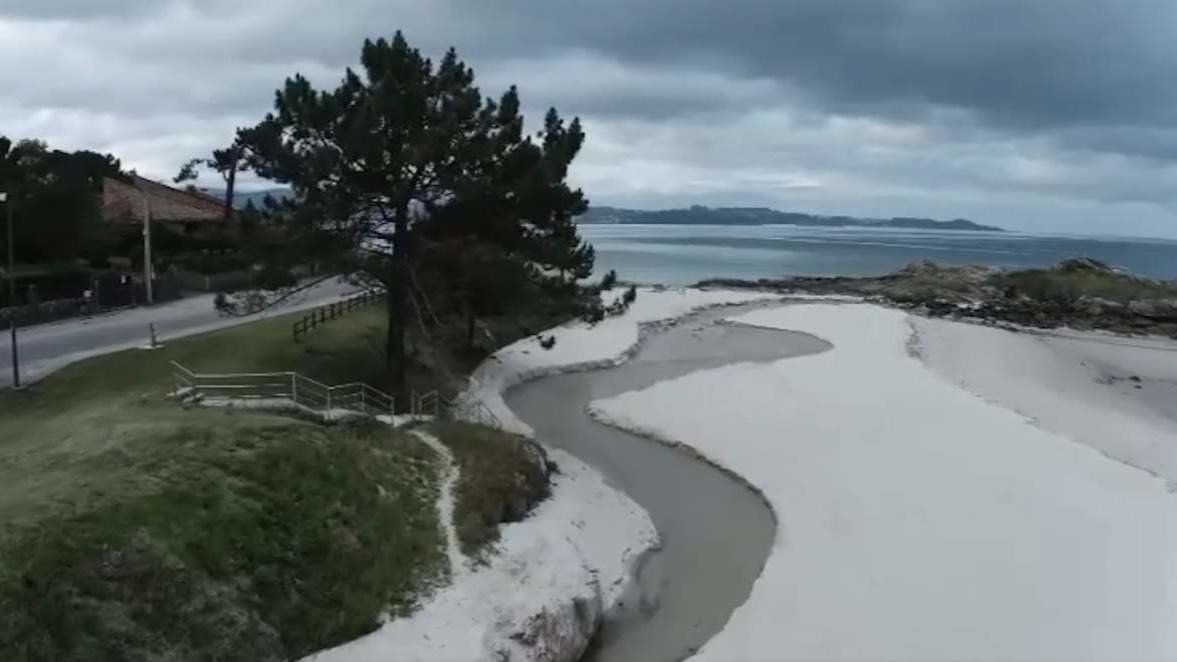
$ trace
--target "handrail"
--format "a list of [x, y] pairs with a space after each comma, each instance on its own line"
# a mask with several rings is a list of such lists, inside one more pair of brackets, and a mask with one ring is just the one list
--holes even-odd
[[[332, 386], [293, 371], [266, 373], [197, 373], [172, 360], [173, 373], [177, 382], [176, 395], [181, 396], [209, 396], [247, 400], [270, 399], [284, 400], [297, 407], [308, 409], [329, 418], [339, 414], [340, 410], [368, 416], [395, 413], [395, 398], [370, 385], [359, 382]], [[268, 379], [274, 381], [257, 381], [260, 379]]]
[[[221, 398], [258, 401], [269, 399], [285, 401], [291, 405], [316, 413], [328, 419], [342, 415], [361, 415], [365, 416], [396, 415], [396, 397], [364, 382], [352, 382], [331, 386], [295, 372], [251, 373], [196, 373], [175, 361], [170, 361], [176, 382], [175, 396], [184, 398], [213, 396]], [[482, 401], [467, 399], [448, 400], [435, 389], [424, 393], [410, 393], [409, 412], [414, 417], [427, 416], [465, 420], [501, 428], [501, 421]], [[275, 381], [256, 381], [263, 378]]]

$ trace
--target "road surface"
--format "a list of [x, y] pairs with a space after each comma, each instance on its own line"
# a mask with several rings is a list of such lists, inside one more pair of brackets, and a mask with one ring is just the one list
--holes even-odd
[[[241, 317], [221, 317], [213, 305], [214, 295], [203, 295], [153, 307], [143, 307], [40, 325], [18, 330], [18, 338], [22, 383], [31, 383], [73, 362], [93, 356], [149, 344], [149, 324], [155, 323], [158, 340], [164, 341], [319, 306], [336, 300], [358, 290], [355, 286], [334, 279], [319, 284], [295, 295], [280, 305], [257, 314]], [[10, 334], [6, 329], [0, 335], [0, 388], [11, 386], [12, 376]]]

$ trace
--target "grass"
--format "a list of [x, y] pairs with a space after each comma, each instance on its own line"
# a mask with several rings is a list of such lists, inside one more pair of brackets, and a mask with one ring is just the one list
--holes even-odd
[[117, 488], [87, 501], [64, 504], [34, 522], [6, 528], [0, 579], [0, 643], [4, 659], [102, 660], [153, 659], [282, 660], [296, 658], [373, 630], [381, 613], [407, 609], [423, 587], [442, 573], [439, 533], [434, 509], [436, 466], [428, 450], [406, 435], [273, 422], [224, 427], [198, 420], [150, 439], [141, 438], [115, 453], [98, 455], [74, 468], [99, 474], [112, 465], [135, 475]]
[[1095, 297], [1126, 304], [1133, 301], [1147, 299], [1177, 299], [1177, 283], [1148, 280], [1115, 271], [1069, 266], [1064, 264], [1048, 269], [1031, 269], [999, 274], [991, 279], [992, 285], [1041, 301], [1066, 303], [1073, 302], [1083, 297]]
[[499, 524], [522, 520], [535, 505], [548, 495], [549, 487], [542, 448], [520, 437], [489, 428], [458, 422], [433, 423], [430, 430], [452, 450], [461, 468], [458, 486], [455, 520], [464, 554], [476, 558], [482, 557], [499, 536]]
[[[70, 366], [24, 392], [0, 392], [0, 660], [274, 660], [295, 658], [373, 630], [382, 614], [407, 610], [432, 584], [445, 579], [435, 507], [437, 472], [435, 457], [413, 437], [376, 424], [324, 426], [275, 414], [194, 408], [186, 410], [164, 398], [171, 385], [169, 359], [198, 371], [273, 371], [294, 369], [329, 384], [360, 379], [382, 385], [383, 310], [374, 306], [326, 325], [298, 346], [290, 341], [290, 318], [275, 318], [172, 343], [162, 350], [115, 353]], [[493, 538], [493, 523], [518, 511], [519, 493], [533, 494], [526, 454], [514, 439], [468, 426], [439, 426], [467, 470], [460, 506], [472, 549]]]

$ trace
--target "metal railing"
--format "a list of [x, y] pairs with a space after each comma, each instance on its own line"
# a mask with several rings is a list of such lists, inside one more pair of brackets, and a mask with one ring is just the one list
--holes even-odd
[[344, 315], [353, 310], [367, 306], [383, 299], [385, 293], [381, 290], [372, 289], [340, 301], [331, 303], [312, 310], [292, 325], [292, 333], [295, 343], [300, 342], [305, 335], [319, 326]]
[[411, 400], [411, 412], [416, 416], [431, 416], [437, 419], [459, 420], [488, 426], [501, 429], [502, 425], [500, 419], [480, 400], [465, 398], [449, 400], [436, 391], [431, 391], [421, 394], [413, 393]]
[[450, 418], [492, 427], [498, 429], [502, 429], [502, 422], [487, 405], [480, 400], [462, 399], [449, 404], [448, 414]]
[[173, 361], [171, 365], [176, 388], [174, 393], [179, 397], [214, 401], [223, 400], [250, 402], [263, 406], [270, 403], [275, 406], [292, 405], [331, 418], [355, 414], [374, 416], [395, 414], [395, 398], [369, 385], [360, 382], [330, 386], [294, 372], [246, 373], [196, 373]]
[[[378, 416], [393, 416], [396, 412], [396, 401], [392, 396], [369, 385], [359, 382], [330, 386], [294, 372], [240, 373], [197, 373], [172, 360], [171, 364], [175, 387], [174, 394], [179, 399], [201, 400], [209, 403], [232, 402], [261, 407], [296, 407], [331, 420], [351, 415]], [[502, 422], [483, 402], [472, 399], [447, 400], [435, 390], [421, 394], [411, 393], [409, 413], [414, 417], [460, 420], [500, 428]]]

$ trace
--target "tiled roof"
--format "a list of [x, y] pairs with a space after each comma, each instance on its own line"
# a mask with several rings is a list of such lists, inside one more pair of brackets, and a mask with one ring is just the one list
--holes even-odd
[[150, 209], [152, 220], [180, 222], [201, 222], [224, 223], [223, 201], [201, 192], [182, 190], [133, 174], [130, 183], [110, 178], [104, 179], [103, 189], [102, 212], [105, 219], [112, 222], [143, 222], [145, 212]]

